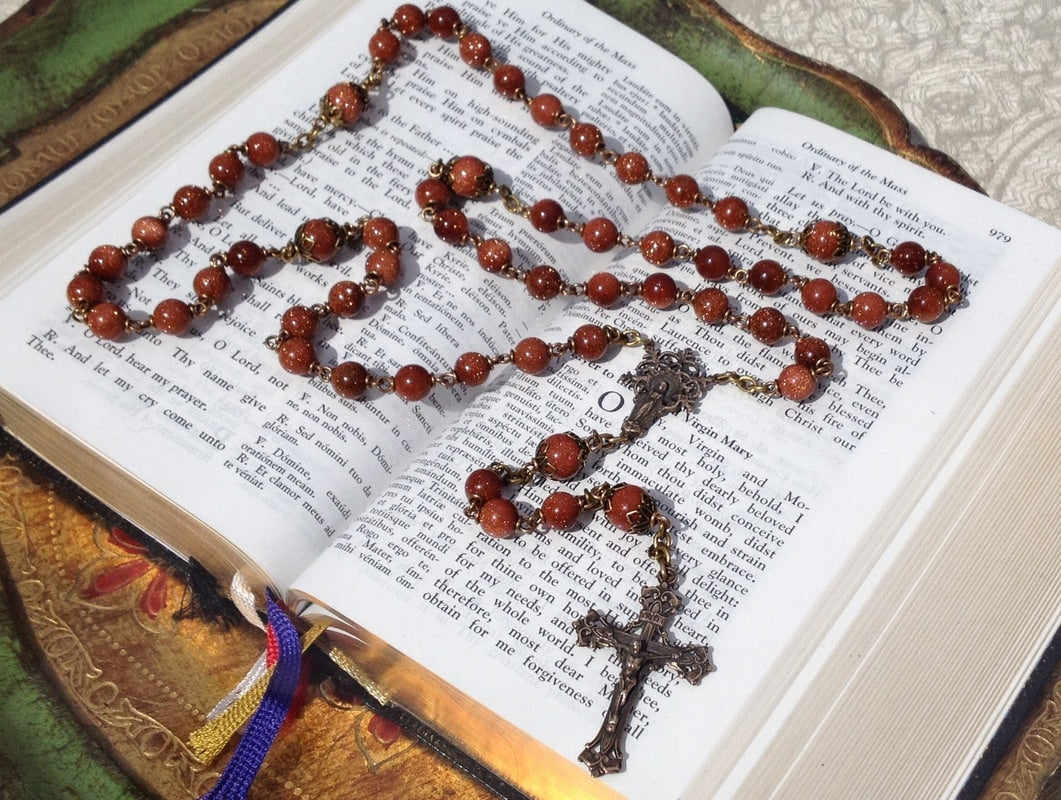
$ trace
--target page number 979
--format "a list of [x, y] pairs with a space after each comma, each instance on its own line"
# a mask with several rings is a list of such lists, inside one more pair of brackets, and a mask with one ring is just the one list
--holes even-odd
[[989, 235], [993, 238], [1000, 241], [1007, 243], [1011, 242], [1011, 236], [1005, 232], [992, 228], [989, 231]]

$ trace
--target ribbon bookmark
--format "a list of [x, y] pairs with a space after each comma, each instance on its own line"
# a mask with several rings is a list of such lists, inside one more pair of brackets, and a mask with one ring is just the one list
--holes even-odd
[[[260, 668], [257, 664], [234, 692], [230, 693], [213, 711], [209, 722], [190, 736], [190, 745], [197, 758], [208, 764], [220, 754], [234, 733], [250, 718], [246, 730], [229, 763], [218, 781], [201, 800], [243, 800], [291, 709], [298, 688], [301, 671], [302, 654], [325, 629], [324, 625], [314, 626], [301, 640], [292, 620], [276, 600], [271, 590], [266, 590], [268, 650], [263, 663], [267, 667], [264, 675], [256, 675]], [[255, 614], [252, 622], [260, 627]]]

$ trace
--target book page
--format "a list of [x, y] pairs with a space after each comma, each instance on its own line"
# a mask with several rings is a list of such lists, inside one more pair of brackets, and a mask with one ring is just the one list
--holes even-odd
[[[516, 502], [526, 514], [557, 488], [578, 493], [599, 482], [631, 482], [645, 486], [675, 523], [676, 557], [686, 607], [670, 626], [675, 642], [711, 644], [717, 670], [695, 688], [664, 672], [650, 675], [627, 732], [628, 767], [602, 781], [630, 797], [707, 796], [751, 747], [769, 712], [877, 560], [890, 549], [902, 552], [902, 522], [996, 389], [1000, 367], [1056, 302], [1056, 289], [1040, 291], [1061, 260], [1061, 233], [865, 144], [783, 111], [755, 114], [699, 175], [715, 196], [737, 193], [749, 199], [763, 218], [783, 228], [799, 228], [813, 218], [842, 219], [857, 235], [868, 234], [889, 246], [912, 238], [958, 264], [966, 278], [967, 302], [935, 324], [892, 320], [877, 331], [862, 330], [849, 319], [809, 315], [792, 292], [770, 300], [736, 289], [742, 313], [775, 303], [805, 332], [831, 344], [836, 372], [806, 403], [751, 397], [726, 384], [709, 389], [693, 414], [665, 417], [642, 440], [590, 463], [590, 475], [524, 488]], [[571, 623], [595, 607], [622, 624], [637, 615], [640, 587], [654, 580], [645, 540], [618, 532], [598, 517], [571, 532], [538, 532], [503, 541], [489, 538], [464, 516], [463, 481], [470, 471], [496, 461], [518, 466], [529, 462], [540, 439], [556, 431], [617, 433], [633, 399], [618, 377], [634, 368], [642, 354], [633, 347], [594, 365], [570, 360], [541, 379], [519, 375], [480, 395], [466, 412], [296, 584], [302, 592], [359, 624], [573, 761], [600, 725], [619, 671], [611, 652], [576, 648]], [[766, 347], [739, 330], [701, 326], [687, 308], [664, 314], [635, 303], [613, 312], [582, 304], [557, 321], [544, 336], [561, 339], [586, 320], [638, 328], [667, 350], [693, 349], [708, 372], [734, 370], [771, 381], [791, 358], [790, 346]], [[838, 266], [817, 265], [797, 250], [781, 250], [765, 238], [723, 233], [701, 214], [667, 210], [654, 223], [689, 241], [724, 244], [745, 268], [762, 257], [776, 258], [801, 274], [829, 276], [847, 298], [869, 289], [900, 303], [917, 283], [855, 257]], [[644, 263], [629, 257], [610, 265], [624, 279], [645, 275]], [[700, 282], [687, 264], [673, 269], [691, 287]]]
[[[231, 297], [177, 338], [150, 332], [112, 342], [97, 340], [64, 309], [63, 289], [95, 245], [127, 243], [132, 220], [157, 211], [181, 185], [205, 183], [209, 159], [260, 128], [292, 141], [312, 126], [319, 97], [335, 82], [363, 80], [368, 70], [367, 41], [394, 2], [357, 3], [338, 20], [326, 3], [299, 3], [263, 34], [262, 43], [305, 35], [304, 25], [323, 29], [259, 86], [243, 91], [248, 71], [262, 69], [261, 54], [243, 49], [160, 110], [125, 133], [95, 157], [108, 190], [94, 192], [76, 169], [4, 217], [4, 240], [20, 243], [5, 281], [21, 283], [4, 298], [4, 389], [179, 505], [242, 549], [282, 587], [476, 394], [464, 387], [438, 388], [420, 404], [372, 392], [364, 402], [339, 399], [326, 383], [287, 374], [262, 341], [278, 332], [281, 314], [291, 306], [324, 303], [331, 284], [364, 276], [365, 251], [345, 250], [334, 265], [268, 263], [259, 278], [235, 278]], [[571, 208], [620, 205], [633, 225], [659, 201], [652, 193], [574, 177], [576, 161], [563, 132], [535, 126], [521, 104], [498, 97], [487, 73], [462, 63], [455, 41], [426, 36], [407, 42], [360, 123], [325, 134], [311, 152], [283, 157], [277, 169], [252, 169], [237, 192], [214, 202], [206, 221], [173, 227], [165, 248], [132, 261], [130, 280], [109, 285], [110, 298], [144, 317], [165, 297], [192, 298], [192, 276], [242, 238], [279, 249], [305, 220], [324, 216], [341, 223], [383, 214], [399, 226], [404, 274], [396, 285], [370, 297], [355, 320], [326, 319], [315, 341], [322, 364], [361, 360], [374, 373], [391, 374], [403, 364], [420, 363], [433, 373], [447, 372], [462, 352], [503, 353], [559, 305], [536, 302], [516, 283], [489, 275], [477, 266], [472, 251], [442, 246], [419, 213], [412, 194], [434, 160], [475, 153], [494, 164], [497, 177], [531, 197], [560, 189]], [[533, 94], [553, 90], [608, 131], [625, 125], [672, 168], [679, 158], [698, 159], [718, 146], [731, 129], [723, 103], [693, 72], [587, 5], [557, 11], [547, 2], [522, 3], [514, 9], [486, 0], [457, 4], [464, 21], [493, 41], [496, 57], [525, 67]], [[79, 197], [84, 216], [69, 215], [70, 236], [53, 237], [53, 208]], [[525, 232], [512, 235], [522, 266], [546, 257], [545, 246]], [[498, 228], [504, 213], [497, 201], [473, 209], [476, 231]], [[648, 94], [649, 67], [687, 76]], [[151, 520], [136, 521], [171, 543], [179, 532], [153, 530]], [[587, 260], [585, 250], [556, 265], [562, 269]], [[235, 85], [218, 108], [218, 88]]]

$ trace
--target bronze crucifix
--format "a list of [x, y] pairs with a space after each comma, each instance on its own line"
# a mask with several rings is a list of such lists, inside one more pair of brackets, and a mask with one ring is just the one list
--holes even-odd
[[596, 737], [586, 745], [579, 758], [595, 777], [621, 771], [624, 759], [622, 740], [636, 701], [641, 683], [649, 671], [670, 666], [693, 685], [698, 684], [702, 677], [714, 669], [707, 648], [701, 645], [681, 646], [672, 644], [665, 629], [668, 619], [678, 612], [683, 602], [670, 583], [662, 580], [659, 585], [645, 585], [641, 593], [641, 612], [635, 620], [625, 625], [616, 625], [594, 610], [574, 622], [578, 645], [596, 648], [606, 646], [615, 647], [620, 659], [621, 671], [602, 725]]

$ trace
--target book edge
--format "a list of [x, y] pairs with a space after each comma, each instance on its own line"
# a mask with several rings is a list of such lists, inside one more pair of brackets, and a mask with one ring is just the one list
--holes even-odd
[[[1039, 442], [1034, 419], [1053, 423], [1052, 433], [1060, 431], [1061, 407], [1055, 379], [1031, 383], [1021, 380], [1028, 372], [1027, 366], [1006, 379], [1010, 385], [995, 408], [981, 407], [969, 423], [975, 440], [967, 452], [952, 457], [954, 473], [946, 475], [942, 493], [914, 515], [916, 528], [946, 531], [940, 544], [935, 537], [911, 535], [863, 605], [870, 613], [859, 613], [830, 648], [819, 670], [800, 697], [798, 711], [785, 719], [755, 762], [784, 765], [782, 777], [770, 770], [747, 772], [740, 785], [741, 797], [800, 797], [799, 781], [823, 798], [850, 796], [847, 785], [835, 785], [832, 795], [827, 790], [825, 763], [848, 748], [851, 741], [839, 742], [829, 721], [836, 714], [849, 714], [875, 696], [891, 696], [900, 689], [883, 683], [878, 664], [892, 664], [896, 674], [907, 652], [908, 632], [923, 610], [949, 607], [943, 602], [926, 603], [926, 599], [942, 600], [940, 587], [959, 585], [984, 551], [965, 544], [963, 521], [980, 519], [978, 544], [1012, 538], [998, 522], [1005, 518], [1003, 501], [1014, 503], [1028, 495], [1016, 493], [1000, 498], [996, 508], [984, 509], [992, 497], [987, 476], [970, 492], [965, 484], [976, 475], [1006, 477], [1023, 471], [1011, 469], [1019, 453], [1035, 450], [1025, 438]], [[950, 762], [962, 770], [945, 787], [938, 760], [914, 773], [906, 763], [890, 776], [897, 781], [919, 777], [934, 786], [893, 787], [891, 796], [953, 796], [972, 777], [1003, 720], [1061, 628], [1061, 607], [1051, 603], [1059, 593], [1041, 575], [1036, 583], [1036, 564], [1058, 563], [1061, 551], [1049, 553], [1050, 537], [1044, 536], [1039, 557], [1016, 566], [1006, 561], [1013, 574], [1004, 585], [983, 581], [995, 594], [978, 593], [967, 585], [968, 606], [992, 597], [994, 605], [984, 605], [984, 610], [1001, 608], [1012, 585], [1036, 586], [1039, 612], [1004, 630], [997, 625], [992, 630], [1011, 636], [1010, 653], [1016, 653], [1022, 664], [996, 680], [995, 700], [986, 709], [980, 698], [970, 699], [967, 707], [978, 706], [978, 739], [950, 745]], [[1054, 364], [1061, 356], [1061, 322], [1047, 318], [1060, 292], [1055, 288], [1024, 327], [1026, 342], [1036, 342], [1035, 361]], [[921, 704], [933, 703], [953, 720], [962, 715], [961, 697], [951, 695], [945, 703], [936, 695], [921, 698]], [[946, 740], [941, 729], [934, 740], [921, 728], [910, 736], [938, 748]], [[869, 713], [840, 727], [847, 731], [858, 730], [873, 721]], [[880, 705], [878, 717], [895, 718], [902, 705]], [[952, 514], [954, 496], [968, 498], [960, 513]], [[942, 687], [953, 692], [960, 683], [949, 675]], [[1022, 609], [1038, 607], [1028, 599], [1009, 606]], [[1057, 413], [1041, 413], [1052, 404]], [[1011, 511], [1029, 512], [1027, 505]], [[983, 419], [983, 430], [972, 430]], [[1054, 435], [1054, 449], [1061, 447]], [[979, 671], [972, 661], [970, 671]]]

